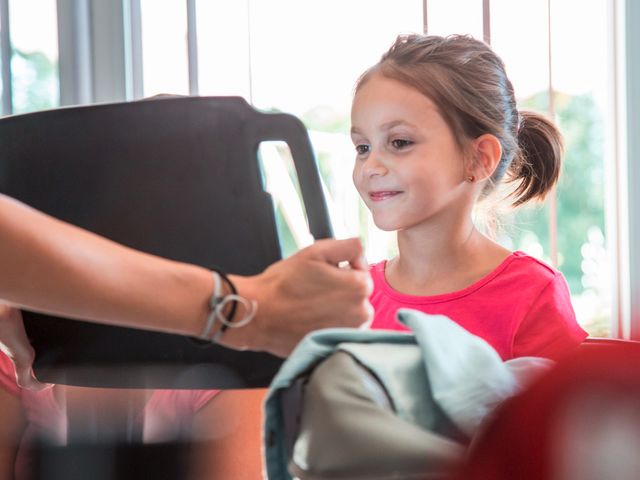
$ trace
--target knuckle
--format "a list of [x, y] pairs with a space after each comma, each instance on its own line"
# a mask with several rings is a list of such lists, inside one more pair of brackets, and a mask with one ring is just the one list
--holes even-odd
[[373, 286], [370, 277], [367, 272], [367, 275], [360, 278], [359, 284], [359, 288], [358, 292], [360, 296], [363, 296], [368, 298], [371, 294], [373, 290]]
[[370, 296], [373, 291], [373, 282], [368, 272], [367, 271], [366, 275], [363, 280], [363, 284], [365, 295]]
[[359, 272], [351, 270], [347, 272], [350, 274], [349, 283], [352, 291], [356, 296], [361, 297], [365, 296], [368, 297], [371, 293], [373, 289], [371, 278], [368, 272]]
[[368, 302], [364, 302], [360, 310], [361, 310], [361, 319], [363, 323], [370, 320], [373, 316], [374, 312], [373, 308], [369, 302], [367, 301]]
[[366, 301], [364, 306], [366, 313], [367, 318], [372, 318], [375, 312], [373, 305], [368, 301]]
[[368, 321], [372, 318], [373, 314], [373, 308], [369, 302], [366, 300], [357, 303], [351, 312], [350, 318], [354, 325], [358, 326]]

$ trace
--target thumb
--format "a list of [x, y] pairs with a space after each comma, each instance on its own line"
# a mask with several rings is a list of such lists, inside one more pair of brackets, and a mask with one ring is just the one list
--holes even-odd
[[364, 257], [363, 248], [359, 238], [351, 238], [342, 240], [326, 239], [320, 240], [300, 252], [310, 258], [330, 264], [337, 265], [343, 262], [348, 262], [352, 268], [360, 270], [368, 270], [366, 259]]
[[27, 390], [34, 391], [41, 391], [53, 387], [53, 384], [43, 383], [37, 380], [32, 370], [28, 369], [29, 370], [23, 370], [19, 373], [16, 369], [16, 381], [19, 387]]
[[36, 379], [32, 366], [33, 358], [23, 359], [14, 358], [13, 360], [17, 385], [22, 388], [33, 391], [40, 391], [50, 387], [53, 385], [42, 383]]

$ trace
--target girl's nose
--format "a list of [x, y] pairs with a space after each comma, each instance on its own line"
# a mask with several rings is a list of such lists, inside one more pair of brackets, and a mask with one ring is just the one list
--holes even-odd
[[383, 175], [387, 173], [387, 169], [383, 161], [375, 151], [371, 151], [368, 156], [366, 161], [363, 167], [363, 173], [368, 177]]

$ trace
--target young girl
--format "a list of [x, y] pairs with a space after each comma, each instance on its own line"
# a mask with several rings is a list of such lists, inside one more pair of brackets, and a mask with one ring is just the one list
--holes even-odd
[[559, 271], [519, 251], [511, 252], [482, 234], [473, 223], [472, 212], [475, 202], [488, 195], [504, 177], [514, 182], [513, 205], [518, 206], [535, 199], [543, 199], [558, 180], [562, 150], [561, 134], [547, 118], [535, 113], [517, 111], [514, 92], [500, 58], [485, 44], [466, 36], [447, 37], [410, 35], [399, 37], [380, 62], [365, 72], [357, 82], [352, 108], [352, 137], [357, 153], [353, 174], [354, 183], [379, 228], [397, 232], [398, 256], [370, 267], [375, 289], [370, 299], [376, 313], [371, 328], [404, 329], [394, 318], [398, 308], [405, 307], [447, 316], [492, 345], [503, 359], [531, 355], [557, 359], [583, 341], [587, 334], [577, 324], [566, 282]]

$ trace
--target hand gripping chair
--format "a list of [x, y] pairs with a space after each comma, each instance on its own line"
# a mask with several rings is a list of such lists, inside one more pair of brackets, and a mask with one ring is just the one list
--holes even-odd
[[[239, 97], [180, 97], [135, 102], [65, 108], [3, 118], [0, 123], [0, 191], [49, 214], [136, 249], [169, 258], [240, 274], [257, 274], [281, 257], [273, 206], [270, 195], [264, 191], [257, 153], [260, 141], [286, 141], [292, 154], [312, 237], [317, 239], [333, 236], [317, 170], [306, 129], [298, 119], [288, 114], [258, 112]], [[25, 327], [36, 352], [34, 371], [41, 381], [74, 386], [127, 389], [155, 388], [172, 389], [220, 389], [266, 387], [282, 362], [267, 353], [237, 352], [215, 345], [204, 346], [187, 337], [82, 322], [24, 311]], [[74, 423], [73, 411], [69, 411], [68, 438], [87, 438], [86, 412]], [[124, 426], [130, 446], [137, 444], [142, 434], [129, 424]], [[90, 437], [94, 440], [108, 435], [95, 428]], [[91, 416], [99, 418], [100, 412], [95, 410]]]

